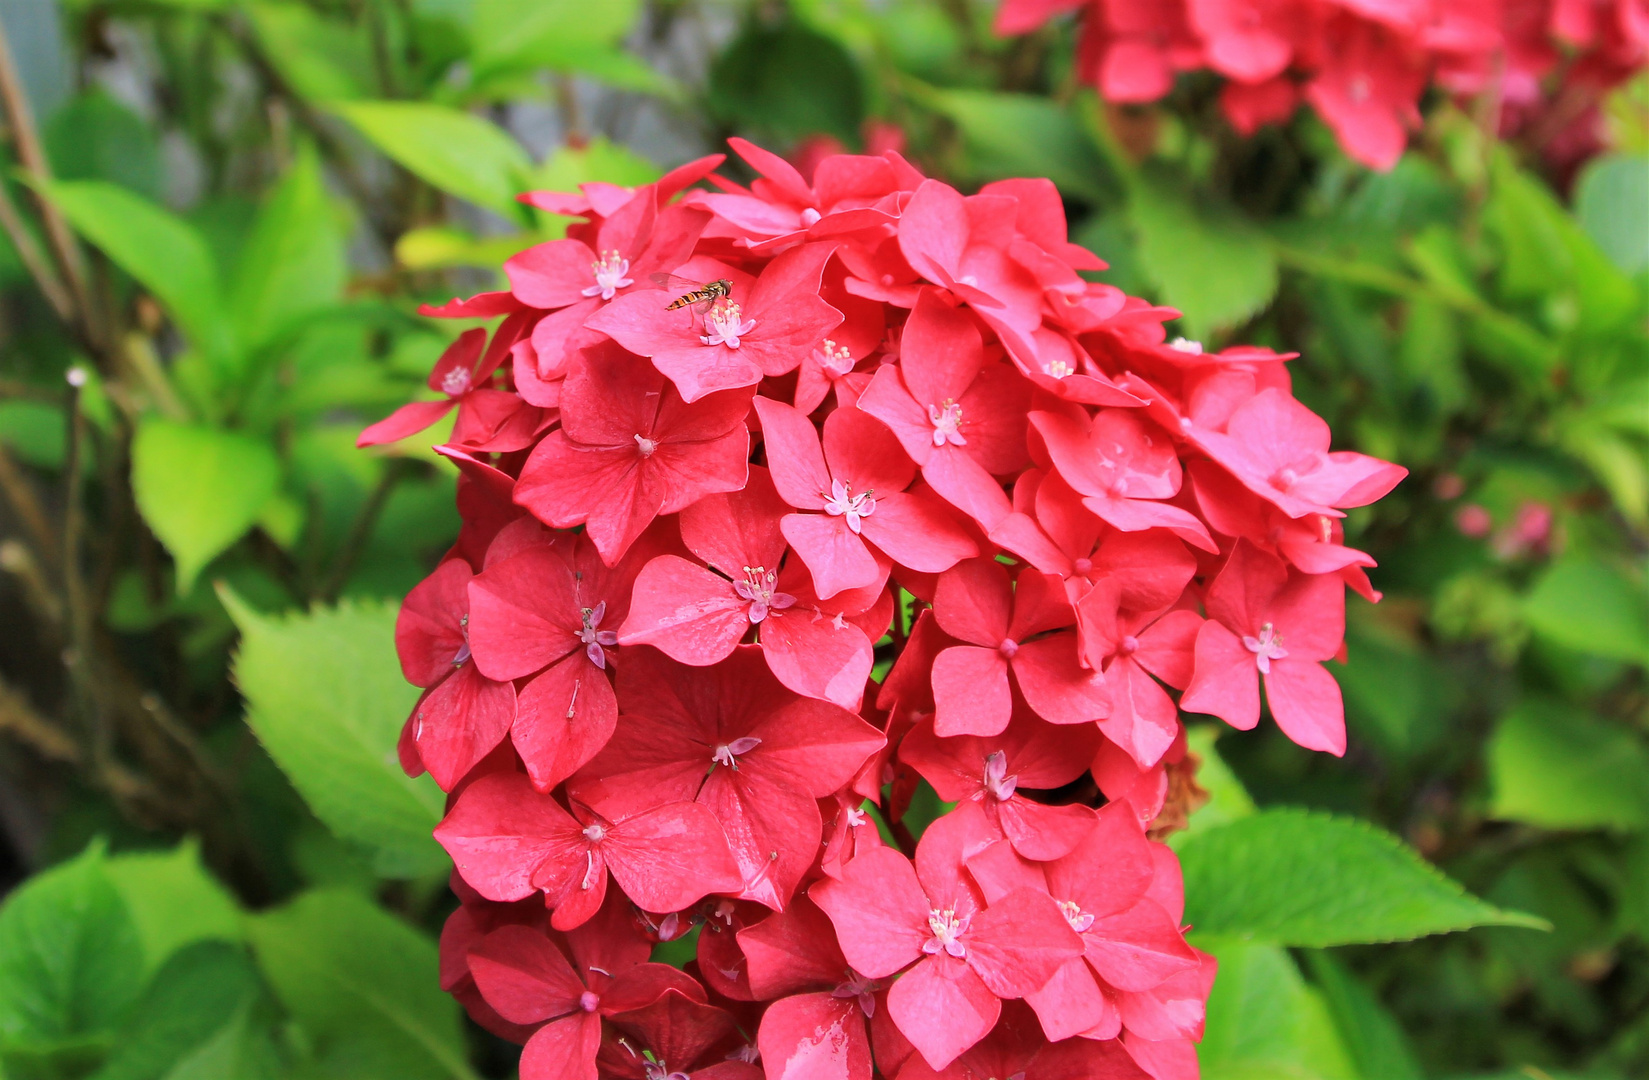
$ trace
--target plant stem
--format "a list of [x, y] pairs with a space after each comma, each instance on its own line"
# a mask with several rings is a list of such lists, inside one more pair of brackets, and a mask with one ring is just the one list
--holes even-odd
[[[29, 103], [16, 67], [4, 23], [0, 20], [0, 102], [4, 108], [21, 165], [37, 180], [50, 182], [51, 170], [36, 129]], [[73, 233], [57, 208], [37, 185], [32, 190], [46, 228], [47, 237], [67, 282], [67, 291], [79, 313], [83, 331], [91, 342], [98, 343], [102, 340], [88, 296], [86, 268]]]

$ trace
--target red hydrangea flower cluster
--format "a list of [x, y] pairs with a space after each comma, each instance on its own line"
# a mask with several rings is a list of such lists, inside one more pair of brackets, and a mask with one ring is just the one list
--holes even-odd
[[[524, 199], [582, 221], [506, 263], [510, 289], [449, 303], [432, 314], [503, 321], [459, 336], [430, 376], [443, 400], [408, 405], [362, 435], [363, 445], [410, 436], [456, 405], [452, 440], [437, 449], [458, 465], [462, 533], [446, 560], [405, 599], [396, 639], [407, 679], [424, 688], [399, 747], [408, 772], [428, 771], [451, 797], [437, 836], [454, 859], [460, 904], [442, 936], [443, 982], [488, 1029], [523, 1042], [526, 1080], [564, 1078], [1182, 1078], [1191, 1077], [1214, 962], [1185, 942], [1179, 865], [1156, 836], [1190, 786], [1180, 708], [1255, 727], [1263, 688], [1277, 722], [1298, 744], [1339, 754], [1345, 742], [1339, 689], [1322, 663], [1340, 651], [1346, 585], [1370, 596], [1367, 556], [1342, 544], [1342, 511], [1380, 498], [1405, 470], [1331, 445], [1327, 426], [1291, 396], [1286, 357], [1258, 347], [1212, 352], [1164, 333], [1173, 313], [1078, 276], [1104, 264], [1067, 240], [1062, 201], [1047, 180], [1006, 180], [966, 197], [896, 155], [825, 157], [809, 181], [776, 155], [734, 140], [758, 178], [747, 189], [713, 174], [718, 155], [634, 190], [602, 184]], [[913, 840], [905, 814], [922, 782], [952, 807]], [[648, 961], [651, 947], [698, 929], [697, 960], [684, 971]]]
[[1077, 60], [1081, 75], [1113, 103], [1145, 103], [1167, 95], [1176, 73], [1207, 68], [1226, 78], [1220, 105], [1234, 127], [1248, 135], [1264, 124], [1286, 120], [1304, 100], [1332, 127], [1348, 155], [1376, 169], [1389, 169], [1403, 153], [1409, 129], [1417, 125], [1421, 94], [1432, 81], [1456, 96], [1494, 92], [1502, 103], [1501, 126], [1512, 131], [1542, 109], [1547, 95], [1542, 83], [1555, 73], [1564, 91], [1557, 119], [1572, 126], [1587, 118], [1590, 103], [1649, 62], [1649, 4], [1642, 0], [1005, 0], [995, 21], [998, 34], [1022, 34], [1063, 12], [1085, 8]]

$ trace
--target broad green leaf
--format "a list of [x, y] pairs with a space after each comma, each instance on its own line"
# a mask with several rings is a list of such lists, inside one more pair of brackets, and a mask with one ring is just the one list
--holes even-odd
[[233, 353], [233, 344], [224, 315], [218, 270], [206, 242], [195, 229], [170, 212], [120, 186], [105, 181], [56, 181], [43, 190], [76, 230], [149, 291], [203, 351], [219, 357]]
[[[1484, 224], [1499, 241], [1502, 251], [1499, 284], [1502, 294], [1513, 300], [1544, 300], [1548, 316], [1567, 310], [1574, 312], [1561, 321], [1594, 330], [1610, 329], [1633, 317], [1640, 304], [1637, 288], [1564, 209], [1544, 183], [1517, 168], [1508, 152], [1502, 148], [1495, 157], [1489, 198], [1484, 210]], [[1552, 298], [1565, 301], [1554, 306]]]
[[249, 932], [261, 969], [284, 1006], [316, 1041], [317, 1057], [344, 1056], [355, 1066], [351, 1075], [419, 1080], [450, 1077], [470, 1080], [474, 1075], [467, 1063], [457, 1004], [440, 989], [436, 944], [352, 891], [316, 891], [304, 894], [287, 906], [249, 919]]
[[1562, 646], [1581, 652], [1642, 664], [1649, 663], [1649, 601], [1641, 582], [1632, 581], [1606, 564], [1581, 557], [1569, 557], [1548, 568], [1524, 600], [1523, 615], [1533, 630]]
[[466, 231], [446, 226], [431, 226], [407, 230], [396, 242], [394, 250], [397, 263], [411, 270], [432, 270], [459, 267], [473, 267], [494, 270], [511, 256], [536, 242], [560, 238], [553, 236], [524, 237], [519, 235], [480, 238]]
[[1551, 701], [1537, 700], [1523, 703], [1500, 720], [1487, 751], [1493, 790], [1491, 816], [1557, 829], [1604, 828], [1628, 831], [1649, 828], [1649, 747], [1627, 727], [1599, 719], [1574, 706]]
[[1096, 179], [1104, 167], [1078, 122], [1067, 108], [1040, 96], [967, 90], [922, 89], [916, 94], [921, 101], [955, 123], [968, 150], [969, 172], [975, 179], [989, 180], [1021, 176], [1048, 177], [1066, 192], [1091, 196], [1096, 193]]
[[38, 467], [57, 469], [62, 467], [66, 450], [66, 433], [65, 412], [62, 406], [24, 399], [0, 401], [0, 441], [19, 458]]
[[307, 5], [289, 0], [258, 0], [247, 7], [263, 54], [298, 95], [315, 103], [332, 103], [372, 97], [369, 85], [362, 79], [374, 69], [371, 45], [365, 26], [324, 18]]
[[1220, 965], [1207, 1005], [1205, 1031], [1197, 1051], [1203, 1080], [1362, 1080], [1346, 1052], [1320, 993], [1305, 982], [1287, 951], [1272, 945], [1198, 938], [1196, 944], [1214, 954]]
[[508, 133], [478, 116], [440, 105], [408, 102], [361, 102], [339, 106], [339, 112], [382, 152], [433, 186], [513, 220], [520, 220], [522, 208], [515, 200], [531, 164], [526, 152]]
[[247, 722], [317, 816], [340, 837], [373, 849], [380, 872], [393, 877], [438, 873], [449, 863], [431, 834], [445, 803], [441, 792], [429, 777], [407, 778], [395, 755], [398, 734], [419, 693], [401, 675], [393, 642], [396, 607], [381, 603], [346, 604], [283, 617], [262, 617], [226, 588], [220, 593], [243, 637], [232, 670], [247, 703]]
[[1157, 285], [1161, 301], [1180, 310], [1189, 336], [1202, 339], [1217, 329], [1235, 326], [1266, 308], [1277, 290], [1278, 266], [1269, 241], [1260, 231], [1233, 212], [1223, 208], [1197, 207], [1173, 183], [1159, 183], [1147, 176], [1131, 188], [1130, 213], [1138, 239], [1138, 256], [1145, 275]]
[[158, 141], [147, 123], [127, 106], [96, 85], [54, 112], [42, 133], [55, 176], [61, 180], [102, 180], [116, 183], [148, 199], [158, 199], [162, 196], [163, 180]]
[[1283, 945], [1315, 947], [1404, 940], [1482, 925], [1541, 926], [1540, 920], [1498, 909], [1472, 896], [1391, 835], [1362, 821], [1295, 809], [1266, 810], [1192, 837], [1179, 847], [1187, 900], [1185, 920], [1202, 933]]
[[306, 147], [268, 197], [239, 258], [229, 299], [239, 338], [251, 350], [263, 345], [306, 317], [339, 301], [348, 274], [343, 239], [322, 180], [318, 158]]
[[1190, 751], [1200, 759], [1195, 780], [1208, 794], [1208, 801], [1191, 815], [1186, 829], [1171, 835], [1168, 842], [1177, 849], [1191, 837], [1255, 813], [1256, 809], [1249, 794], [1218, 753], [1216, 743], [1223, 731], [1228, 730], [1224, 724], [1197, 724], [1188, 727], [1187, 736]]
[[634, 25], [641, 8], [640, 0], [607, 0], [597, 5], [584, 0], [475, 0], [471, 24], [472, 54], [478, 64], [486, 65], [530, 51], [543, 41], [556, 39], [609, 44], [622, 39]]
[[[32, 877], [9, 896], [0, 908], [0, 1062], [17, 1055], [42, 1066], [95, 1062], [110, 1045], [143, 986], [143, 955], [138, 933], [118, 893], [105, 874], [103, 845], [96, 841], [80, 857]], [[0, 1063], [0, 1073], [15, 1069]]]
[[744, 32], [725, 49], [712, 66], [709, 81], [709, 106], [715, 118], [727, 125], [786, 143], [823, 133], [847, 142], [856, 141], [864, 112], [862, 76], [854, 60], [838, 41], [792, 20], [773, 27], [751, 19]]
[[292, 1074], [282, 1071], [282, 1056], [269, 1022], [258, 1004], [244, 1007], [214, 1034], [180, 1059], [164, 1076], [164, 1080], [279, 1080]]
[[[110, 1058], [91, 1080], [161, 1080], [215, 1037], [254, 1001], [260, 990], [257, 972], [242, 947], [202, 940], [177, 953], [156, 974]], [[172, 913], [179, 922], [187, 917], [187, 908]]]
[[633, 27], [641, 9], [640, 0], [611, 0], [594, 6], [582, 0], [477, 0], [471, 25], [476, 91], [486, 97], [488, 86], [503, 76], [542, 69], [586, 74], [611, 85], [644, 92], [665, 92], [674, 89], [671, 83], [638, 58], [622, 51], [617, 46]]
[[1581, 226], [1605, 254], [1624, 272], [1635, 273], [1649, 265], [1649, 156], [1615, 153], [1600, 156], [1587, 163], [1575, 187], [1575, 212]]
[[595, 137], [580, 148], [562, 146], [553, 151], [535, 171], [531, 178], [536, 187], [554, 191], [575, 191], [582, 183], [603, 182], [632, 187], [656, 181], [662, 173], [655, 164], [604, 137]]
[[1314, 981], [1348, 1053], [1364, 1080], [1423, 1080], [1424, 1073], [1402, 1028], [1369, 987], [1329, 952], [1313, 950], [1305, 954], [1306, 969]]
[[106, 874], [127, 906], [144, 948], [148, 971], [154, 971], [183, 946], [202, 940], [239, 941], [243, 936], [239, 907], [231, 895], [202, 865], [198, 842], [191, 838], [168, 852], [123, 853], [107, 858]]
[[141, 422], [133, 442], [132, 467], [135, 500], [146, 522], [176, 560], [178, 592], [186, 595], [202, 568], [250, 529], [277, 488], [282, 467], [272, 445], [257, 438], [208, 426], [183, 424], [151, 417]]

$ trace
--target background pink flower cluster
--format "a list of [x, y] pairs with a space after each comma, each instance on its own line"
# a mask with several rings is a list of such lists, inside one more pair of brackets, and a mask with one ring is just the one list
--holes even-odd
[[[734, 140], [758, 179], [747, 189], [713, 174], [720, 156], [686, 165], [652, 185], [523, 197], [581, 223], [506, 263], [510, 289], [450, 303], [432, 314], [503, 321], [459, 336], [429, 377], [440, 400], [410, 404], [362, 435], [363, 445], [403, 438], [458, 410], [444, 454], [460, 468], [461, 539], [403, 606], [396, 640], [407, 679], [424, 688], [399, 748], [408, 772], [428, 771], [451, 796], [437, 836], [454, 859], [461, 902], [442, 939], [443, 982], [484, 1026], [525, 1044], [522, 1077], [1057, 1078], [1191, 1078], [1214, 962], [1185, 942], [1179, 865], [1155, 836], [1184, 815], [1184, 709], [1255, 727], [1263, 691], [1278, 725], [1300, 745], [1339, 754], [1346, 746], [1339, 689], [1323, 663], [1340, 653], [1347, 585], [1370, 598], [1366, 555], [1342, 544], [1343, 511], [1377, 500], [1405, 475], [1401, 467], [1331, 448], [1329, 428], [1291, 395], [1286, 356], [1247, 346], [1214, 353], [1164, 332], [1174, 313], [1080, 277], [1102, 262], [1068, 241], [1062, 202], [1047, 180], [1005, 180], [966, 197], [895, 155], [825, 157], [809, 179], [759, 147]], [[922, 781], [953, 807], [914, 840], [903, 819]], [[652, 946], [698, 929], [697, 960], [684, 970], [648, 961]], [[681, 304], [653, 275], [726, 283], [703, 301]]]
[[1157, 101], [1171, 90], [1176, 73], [1207, 68], [1227, 79], [1219, 99], [1227, 118], [1243, 134], [1288, 118], [1303, 100], [1331, 127], [1349, 156], [1375, 168], [1388, 169], [1401, 157], [1409, 129], [1418, 125], [1420, 97], [1430, 83], [1459, 96], [1492, 92], [1501, 103], [1501, 128], [1512, 132], [1546, 110], [1546, 78], [1558, 73], [1563, 100], [1553, 103], [1554, 119], [1584, 140], [1599, 95], [1649, 62], [1649, 6], [1642, 0], [1004, 0], [995, 27], [1002, 34], [1025, 34], [1062, 12], [1084, 9], [1078, 60], [1081, 76], [1114, 103]]

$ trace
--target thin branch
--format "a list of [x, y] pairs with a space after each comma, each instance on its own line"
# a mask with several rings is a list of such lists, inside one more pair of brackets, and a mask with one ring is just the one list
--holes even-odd
[[328, 576], [319, 593], [320, 599], [330, 603], [338, 598], [366, 545], [381, 513], [394, 489], [411, 471], [411, 463], [403, 459], [397, 459], [388, 463], [377, 485], [356, 517]]
[[[0, 20], [0, 96], [22, 166], [38, 180], [49, 181], [52, 172], [42, 146], [2, 20]], [[49, 242], [58, 261], [88, 337], [95, 341], [102, 340], [93, 323], [93, 309], [89, 301], [86, 268], [72, 230], [56, 207], [38, 187], [32, 192], [39, 206]]]
[[49, 760], [78, 764], [80, 760], [80, 750], [73, 738], [40, 715], [22, 693], [0, 680], [0, 732], [5, 732], [34, 749], [38, 754]]
[[66, 286], [26, 225], [7, 185], [0, 179], [0, 224], [11, 241], [25, 267], [61, 322], [72, 325], [75, 317], [74, 301]]
[[57, 554], [51, 522], [31, 483], [6, 447], [0, 444], [0, 490], [20, 520], [38, 554], [51, 566], [56, 567]]

